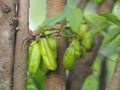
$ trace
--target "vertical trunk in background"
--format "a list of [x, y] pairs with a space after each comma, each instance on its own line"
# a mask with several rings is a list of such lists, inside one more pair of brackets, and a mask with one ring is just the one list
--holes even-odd
[[[58, 53], [57, 51], [58, 55], [57, 60], [58, 67], [56, 71], [52, 71], [47, 74], [46, 77], [45, 86], [45, 90], [65, 90], [65, 76], [66, 72], [63, 66], [62, 62], [63, 56], [66, 46], [65, 39], [60, 37], [58, 37]], [[64, 7], [66, 0], [47, 0], [47, 18], [49, 18], [53, 16], [57, 13], [63, 10], [64, 8]]]
[[29, 0], [18, 0], [19, 5], [18, 8], [18, 23], [19, 31], [17, 31], [16, 36], [15, 52], [14, 68], [14, 72], [13, 85], [13, 90], [26, 90], [26, 82], [27, 66], [27, 51], [28, 41], [29, 33], [28, 35], [29, 27], [28, 23], [29, 21]]
[[77, 7], [78, 7], [82, 10], [83, 10], [89, 0], [78, 0], [78, 2]]
[[15, 14], [15, 0], [0, 0], [0, 90], [12, 90], [12, 71], [14, 50], [14, 40], [15, 32], [15, 28], [13, 24], [12, 19]]

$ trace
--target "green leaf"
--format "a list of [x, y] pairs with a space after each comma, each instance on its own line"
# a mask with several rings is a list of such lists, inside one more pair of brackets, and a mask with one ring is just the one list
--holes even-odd
[[67, 6], [72, 7], [76, 7], [76, 5], [78, 2], [78, 0], [67, 0]]
[[70, 26], [74, 32], [78, 32], [76, 31], [79, 30], [80, 25], [83, 19], [82, 13], [80, 9], [78, 8], [71, 8], [66, 6], [64, 11], [65, 13], [66, 19], [68, 22]]
[[92, 36], [93, 34], [93, 36], [99, 33], [100, 33], [105, 36], [106, 36], [106, 33], [102, 30], [106, 30], [104, 29], [107, 28], [109, 25], [106, 18], [98, 14], [88, 14], [84, 16], [86, 17], [85, 18], [87, 22], [93, 25], [93, 27], [91, 31], [90, 32]]
[[115, 14], [109, 13], [105, 13], [107, 14], [98, 14], [106, 18], [108, 21], [109, 22], [118, 26], [119, 28], [120, 26], [120, 22], [119, 18], [114, 15]]
[[111, 44], [108, 44], [100, 49], [99, 53], [100, 53], [105, 56], [107, 57], [117, 52], [117, 48], [116, 48], [114, 43], [109, 43]]
[[116, 0], [114, 5], [113, 8], [112, 13], [119, 18], [120, 21], [120, 0]]
[[116, 28], [118, 27], [114, 28], [108, 32], [107, 36], [104, 41], [104, 42], [102, 43], [107, 44], [111, 42], [116, 38], [119, 33], [120, 35], [120, 28]]
[[98, 82], [98, 75], [96, 78], [96, 74], [95, 76], [93, 73], [91, 74], [86, 78], [82, 88], [81, 90], [98, 90], [99, 83]]
[[38, 26], [38, 30], [40, 28], [49, 27], [47, 26], [52, 26], [58, 23], [65, 18], [64, 12], [59, 12], [61, 13], [57, 13], [56, 15], [51, 18], [45, 20], [42, 24]]
[[107, 57], [108, 57], [116, 53], [118, 53], [118, 52], [120, 48], [120, 33], [118, 33], [118, 36], [117, 34], [113, 40], [110, 40], [112, 41], [107, 44], [104, 44], [103, 42], [103, 45], [101, 47], [100, 51], [99, 52], [103, 55]]
[[27, 73], [27, 90], [37, 90], [37, 86], [36, 86], [34, 81], [31, 75]]
[[110, 25], [107, 23], [103, 23], [99, 25], [95, 25], [95, 26], [90, 32], [92, 36], [96, 35], [96, 34], [100, 33], [105, 36], [106, 36], [106, 33], [102, 31], [106, 29], [104, 28], [106, 28]]
[[93, 1], [97, 4], [101, 4], [104, 0], [95, 0]]
[[65, 35], [72, 36], [72, 32], [70, 30], [66, 29], [62, 30], [62, 31]]
[[113, 42], [115, 45], [115, 46], [117, 49], [120, 48], [120, 32], [118, 36], [117, 34], [117, 36]]
[[91, 24], [99, 24], [105, 22], [107, 22], [107, 19], [105, 17], [101, 16], [98, 14], [88, 14], [84, 16], [88, 23], [89, 22]]
[[[42, 72], [39, 70], [37, 73], [31, 76], [28, 72], [27, 75], [27, 80], [28, 78], [27, 83], [27, 87], [28, 89], [27, 90], [43, 90], [44, 86], [45, 74], [46, 73]], [[33, 87], [37, 89], [33, 89], [30, 87], [32, 84], [32, 88]], [[32, 89], [30, 89], [30, 88], [31, 88]]]

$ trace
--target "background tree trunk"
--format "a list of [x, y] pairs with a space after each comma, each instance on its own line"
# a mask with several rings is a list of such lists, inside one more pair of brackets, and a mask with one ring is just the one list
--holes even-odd
[[86, 5], [87, 4], [89, 0], [78, 0], [78, 2], [77, 7], [79, 7], [82, 11]]
[[15, 54], [14, 67], [14, 71], [13, 86], [13, 90], [26, 90], [26, 83], [27, 67], [27, 50], [28, 42], [29, 32], [28, 34], [29, 28], [29, 24], [28, 26], [29, 22], [29, 0], [17, 0], [19, 1], [18, 4], [19, 5], [18, 8], [18, 23], [19, 31], [16, 32], [16, 37], [15, 50]]
[[[57, 54], [58, 52], [57, 59], [57, 63], [58, 67], [56, 71], [50, 71], [46, 76], [45, 86], [45, 90], [65, 90], [65, 78], [66, 72], [62, 62], [63, 58], [63, 55], [66, 47], [66, 43], [64, 38], [58, 37], [57, 42], [58, 40], [58, 48], [57, 52], [58, 50]], [[47, 18], [49, 18], [53, 16], [58, 13], [58, 12], [63, 11], [65, 3], [66, 3], [66, 0], [47, 0]]]
[[12, 19], [15, 14], [15, 0], [0, 0], [0, 90], [12, 90], [12, 68], [13, 64], [14, 50], [15, 32], [15, 29], [14, 24], [12, 20]]

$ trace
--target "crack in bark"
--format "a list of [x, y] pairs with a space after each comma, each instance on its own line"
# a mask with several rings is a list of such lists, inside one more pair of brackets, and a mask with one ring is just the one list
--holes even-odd
[[[14, 69], [13, 84], [13, 90], [26, 90], [26, 84], [27, 68], [27, 50], [28, 46], [29, 30], [28, 32], [29, 28], [29, 24], [28, 26], [29, 18], [29, 0], [19, 0], [18, 4], [17, 2], [16, 2], [18, 6], [17, 5], [18, 9], [18, 23], [19, 31], [16, 32], [16, 37], [15, 52], [14, 65]], [[25, 6], [27, 7], [24, 7]]]

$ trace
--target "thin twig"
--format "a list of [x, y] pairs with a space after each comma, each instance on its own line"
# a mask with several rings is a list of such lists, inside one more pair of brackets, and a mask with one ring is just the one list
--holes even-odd
[[66, 21], [67, 20], [63, 20], [62, 24], [61, 25], [58, 33], [57, 36], [59, 36], [59, 35], [65, 27]]

